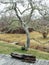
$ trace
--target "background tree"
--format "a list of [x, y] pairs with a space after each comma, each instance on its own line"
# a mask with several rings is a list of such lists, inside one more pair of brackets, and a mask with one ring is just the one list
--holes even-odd
[[42, 35], [44, 39], [48, 37], [47, 36], [49, 32], [49, 24], [48, 26], [49, 22], [49, 21], [45, 20], [42, 18], [41, 19], [37, 19], [33, 21], [32, 20], [32, 25], [30, 22], [31, 27], [36, 31], [42, 34]]

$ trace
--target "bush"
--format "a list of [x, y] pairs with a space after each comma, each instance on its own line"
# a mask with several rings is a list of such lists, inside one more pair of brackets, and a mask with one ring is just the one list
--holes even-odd
[[48, 33], [44, 32], [42, 33], [43, 37], [43, 38], [47, 38]]

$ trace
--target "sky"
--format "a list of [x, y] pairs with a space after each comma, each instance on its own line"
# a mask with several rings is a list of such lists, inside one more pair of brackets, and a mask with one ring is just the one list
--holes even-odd
[[[38, 11], [36, 9], [33, 14], [35, 18], [36, 16], [37, 18], [40, 17], [40, 15]], [[1, 11], [8, 5], [3, 4], [0, 3], [0, 11]], [[46, 3], [46, 4], [49, 8], [49, 0], [42, 0], [44, 5], [45, 1]], [[21, 6], [21, 4], [18, 5], [18, 6], [21, 10], [22, 12], [25, 8]], [[5, 2], [9, 2], [9, 0], [0, 0], [1, 3], [1, 1]], [[35, 0], [38, 1], [40, 0]], [[16, 0], [14, 0], [14, 1], [15, 1]], [[26, 0], [26, 1], [27, 1], [28, 0]], [[27, 13], [27, 12], [26, 11], [26, 13]], [[37, 17], [37, 16], [38, 16], [39, 17]]]

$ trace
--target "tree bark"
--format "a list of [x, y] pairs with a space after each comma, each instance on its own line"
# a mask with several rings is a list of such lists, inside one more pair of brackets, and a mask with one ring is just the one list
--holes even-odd
[[30, 45], [30, 38], [28, 29], [27, 28], [26, 33], [27, 38], [25, 46], [25, 47], [27, 51]]
[[22, 26], [26, 33], [26, 37], [27, 37], [25, 45], [25, 48], [27, 51], [30, 46], [30, 37], [28, 28], [26, 24], [24, 23], [23, 22]]

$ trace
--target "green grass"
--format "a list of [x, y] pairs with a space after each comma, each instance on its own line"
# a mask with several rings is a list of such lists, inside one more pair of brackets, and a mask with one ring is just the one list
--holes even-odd
[[49, 60], [49, 53], [40, 51], [39, 50], [31, 49], [27, 50], [29, 51], [23, 51], [21, 50], [21, 46], [15, 45], [17, 46], [9, 44], [8, 44], [4, 42], [0, 42], [0, 54], [11, 54], [11, 52], [17, 52], [21, 53], [25, 54], [23, 53], [31, 54], [35, 56], [40, 59], [45, 59]]

